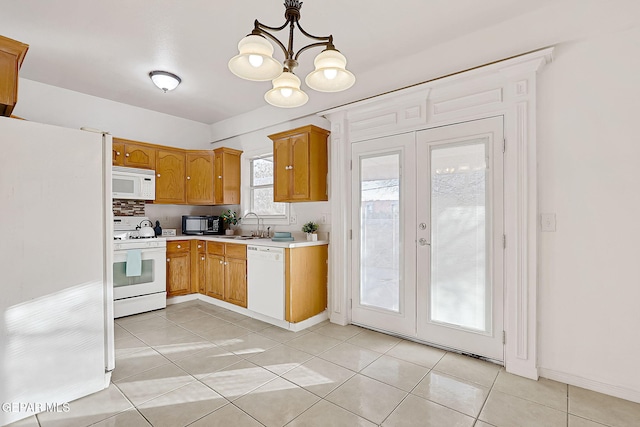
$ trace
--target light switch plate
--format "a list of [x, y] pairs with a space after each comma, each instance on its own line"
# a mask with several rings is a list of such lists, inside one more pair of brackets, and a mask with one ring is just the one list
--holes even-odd
[[540, 215], [541, 221], [541, 231], [544, 232], [555, 232], [556, 230], [556, 215], [553, 213], [545, 213], [547, 214], [542, 214]]

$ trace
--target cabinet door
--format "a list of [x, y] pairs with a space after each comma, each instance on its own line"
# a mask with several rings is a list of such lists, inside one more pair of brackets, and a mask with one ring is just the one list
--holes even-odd
[[6, 116], [10, 116], [15, 106], [18, 96], [18, 73], [29, 46], [15, 40], [0, 36], [0, 115]]
[[215, 204], [240, 204], [240, 197], [241, 161], [241, 157], [242, 151], [226, 148], [214, 149], [215, 157], [214, 177], [215, 185], [214, 197], [215, 199]]
[[214, 157], [213, 152], [186, 152], [186, 196], [188, 204], [203, 205], [210, 205], [214, 204], [214, 185], [213, 181], [214, 165]]
[[205, 293], [206, 271], [206, 241], [192, 240], [191, 242], [190, 248], [192, 256], [191, 263], [192, 292], [204, 294]]
[[184, 295], [190, 293], [190, 271], [191, 261], [189, 252], [167, 254], [167, 274], [166, 279], [168, 296]]
[[328, 245], [322, 245], [290, 249], [286, 249], [285, 260], [286, 277], [285, 306], [285, 319], [290, 322], [297, 322], [307, 319], [324, 311], [327, 306], [328, 254]]
[[290, 192], [290, 178], [291, 172], [289, 168], [292, 164], [291, 160], [290, 151], [289, 138], [281, 138], [283, 139], [274, 140], [273, 144], [274, 164], [274, 185], [273, 189], [275, 202], [285, 202], [289, 200]]
[[226, 258], [225, 273], [225, 301], [243, 307], [247, 308], [247, 283], [246, 278], [247, 274], [246, 265], [246, 260], [230, 258]]
[[124, 166], [129, 167], [148, 169], [155, 169], [156, 161], [156, 157], [155, 148], [147, 146], [128, 143], [126, 143], [124, 150]]
[[184, 204], [186, 200], [185, 193], [185, 155], [183, 151], [163, 149], [158, 149], [156, 163], [156, 203]]
[[124, 157], [125, 143], [121, 142], [114, 138], [112, 145], [112, 164], [115, 166], [124, 166]]
[[223, 202], [224, 191], [223, 190], [223, 159], [221, 154], [215, 152], [214, 159], [214, 196], [215, 204], [222, 204]]
[[196, 261], [197, 281], [197, 292], [205, 295], [206, 289], [206, 272], [207, 274], [206, 265], [206, 252], [198, 252]]
[[224, 256], [207, 253], [206, 256], [206, 261], [205, 294], [213, 298], [224, 299], [225, 261]]
[[294, 135], [290, 137], [291, 162], [290, 173], [290, 177], [291, 181], [290, 186], [290, 200], [304, 200], [310, 198], [309, 162], [309, 133]]

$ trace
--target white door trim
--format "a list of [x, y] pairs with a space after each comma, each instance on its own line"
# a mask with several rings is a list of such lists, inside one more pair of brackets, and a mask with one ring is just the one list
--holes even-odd
[[330, 164], [330, 194], [332, 217], [330, 254], [329, 307], [331, 322], [347, 325], [351, 321], [348, 305], [351, 264], [350, 215], [350, 179], [351, 142], [504, 114], [506, 147], [505, 158], [505, 230], [506, 238], [505, 261], [505, 366], [508, 372], [534, 379], [538, 378], [536, 341], [537, 243], [536, 103], [536, 75], [552, 58], [553, 48], [547, 48], [471, 70], [334, 109], [318, 113], [331, 121]]

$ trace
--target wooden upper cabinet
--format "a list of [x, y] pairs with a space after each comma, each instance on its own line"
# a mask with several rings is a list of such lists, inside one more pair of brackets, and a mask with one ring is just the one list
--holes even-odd
[[211, 205], [218, 204], [240, 204], [241, 151], [224, 147], [213, 150], [187, 150], [135, 141], [114, 137], [112, 144], [112, 165], [120, 166], [156, 170], [156, 194], [155, 203], [168, 204]]
[[156, 155], [154, 147], [129, 143], [125, 143], [124, 166], [145, 169], [155, 169]]
[[185, 162], [185, 152], [182, 150], [178, 150], [159, 148], [156, 153], [156, 197], [155, 202], [159, 203], [176, 204], [184, 204], [186, 200], [186, 196], [185, 173], [186, 169]]
[[273, 141], [274, 165], [274, 202], [281, 202], [324, 201], [328, 201], [327, 186], [328, 160], [327, 153], [327, 138], [330, 132], [312, 125], [268, 136]]
[[121, 140], [116, 139], [118, 138], [113, 138], [112, 149], [112, 164], [115, 166], [124, 166], [124, 155], [125, 143]]
[[112, 145], [112, 162], [114, 166], [121, 166], [155, 170], [156, 154], [156, 146], [153, 145], [114, 137]]
[[241, 172], [241, 157], [242, 151], [223, 147], [214, 150], [215, 161], [214, 168], [214, 194], [215, 204], [240, 204]]
[[186, 151], [186, 192], [187, 204], [202, 205], [211, 205], [215, 203], [214, 194], [214, 153], [211, 151]]
[[10, 117], [17, 102], [18, 96], [18, 78], [19, 70], [29, 47], [28, 45], [15, 40], [0, 36], [0, 115]]

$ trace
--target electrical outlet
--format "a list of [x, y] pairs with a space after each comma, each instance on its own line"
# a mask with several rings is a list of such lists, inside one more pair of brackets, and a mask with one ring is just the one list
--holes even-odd
[[297, 215], [295, 214], [291, 214], [290, 217], [290, 224], [297, 224]]
[[320, 222], [322, 223], [320, 224], [328, 224], [329, 222], [329, 215], [331, 214], [326, 213], [322, 213]]

